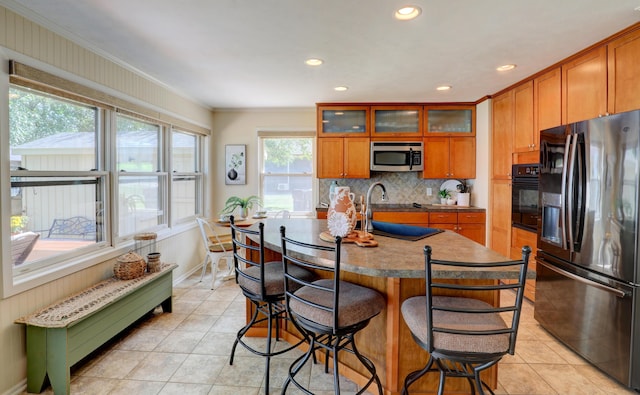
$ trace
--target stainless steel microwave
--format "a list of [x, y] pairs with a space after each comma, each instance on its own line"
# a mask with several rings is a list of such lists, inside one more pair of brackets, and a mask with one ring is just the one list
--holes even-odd
[[414, 141], [409, 142], [393, 141], [375, 141], [371, 143], [370, 166], [370, 170], [375, 171], [390, 171], [399, 172], [420, 171], [424, 170], [423, 159], [423, 142]]

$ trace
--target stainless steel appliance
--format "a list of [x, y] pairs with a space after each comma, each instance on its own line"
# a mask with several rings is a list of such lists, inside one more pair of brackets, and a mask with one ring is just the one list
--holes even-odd
[[540, 196], [538, 239], [536, 297], [534, 317], [542, 326], [572, 349], [596, 366], [630, 388], [640, 391], [640, 276], [638, 228], [639, 213], [638, 208], [640, 176], [640, 111], [633, 111], [540, 131], [541, 165], [539, 180]]
[[538, 209], [539, 195], [538, 180], [540, 164], [517, 164], [512, 166], [512, 226], [535, 233], [537, 229]]
[[424, 170], [423, 161], [423, 143], [418, 141], [408, 141], [404, 142], [398, 141], [375, 141], [371, 143], [370, 170], [375, 171], [392, 171], [397, 172], [420, 171]]

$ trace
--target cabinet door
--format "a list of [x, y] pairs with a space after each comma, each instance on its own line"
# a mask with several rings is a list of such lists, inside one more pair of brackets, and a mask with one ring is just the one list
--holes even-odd
[[430, 137], [423, 139], [424, 153], [424, 165], [423, 178], [429, 179], [432, 178], [449, 178], [449, 164], [450, 160], [449, 155], [449, 137]]
[[578, 58], [562, 66], [562, 107], [563, 123], [570, 123], [598, 117], [606, 114], [607, 106], [607, 58], [606, 47], [602, 46], [593, 50]]
[[457, 225], [458, 220], [456, 212], [429, 212], [429, 223], [432, 224], [444, 224], [444, 223]]
[[533, 80], [514, 88], [514, 103], [513, 107], [514, 115], [513, 138], [513, 152], [528, 152], [533, 150], [537, 147], [534, 141], [534, 123], [533, 119], [534, 107]]
[[609, 113], [616, 113], [633, 110], [640, 108], [640, 96], [638, 92], [640, 88], [640, 70], [637, 65], [640, 61], [640, 31], [634, 31], [612, 42], [607, 46], [608, 54], [608, 109]]
[[[517, 228], [512, 228], [511, 249], [510, 259], [521, 259], [522, 255], [521, 249], [524, 245], [528, 245], [532, 251], [529, 257], [528, 271], [536, 272], [536, 263], [535, 258], [537, 238], [536, 234], [534, 233]], [[525, 290], [524, 296], [531, 301], [535, 301], [535, 279], [526, 279]]]
[[493, 180], [491, 188], [491, 210], [490, 214], [491, 226], [491, 244], [490, 248], [505, 256], [509, 256], [511, 240], [511, 183], [507, 180]]
[[318, 178], [342, 178], [344, 173], [343, 162], [344, 164], [344, 138], [336, 137], [334, 138], [320, 138], [316, 139], [317, 143], [317, 174]]
[[486, 241], [486, 228], [485, 224], [467, 223], [459, 223], [456, 232], [480, 244], [484, 245]]
[[433, 135], [444, 136], [475, 136], [475, 106], [471, 105], [457, 106], [448, 106], [441, 105], [437, 106], [425, 106], [424, 110], [425, 118], [425, 136]]
[[561, 108], [561, 68], [557, 68], [539, 77], [534, 80], [534, 124], [535, 142], [539, 145], [539, 131], [562, 125]]
[[494, 98], [492, 104], [493, 110], [492, 141], [491, 139], [492, 151], [491, 161], [492, 163], [492, 179], [509, 179], [511, 174], [512, 154], [513, 106], [513, 91], [508, 91]]
[[369, 136], [370, 131], [369, 106], [337, 106], [317, 105], [317, 129], [318, 137]]
[[465, 179], [472, 178], [476, 178], [476, 139], [473, 137], [451, 137], [449, 145], [449, 163], [450, 167], [449, 176], [451, 178]]
[[421, 137], [423, 133], [423, 114], [423, 106], [371, 106], [372, 128], [371, 135], [374, 137], [389, 137], [393, 138], [414, 137]]
[[350, 137], [348, 138], [344, 138], [344, 162], [343, 166], [344, 170], [344, 178], [370, 178], [370, 138], [358, 138]]

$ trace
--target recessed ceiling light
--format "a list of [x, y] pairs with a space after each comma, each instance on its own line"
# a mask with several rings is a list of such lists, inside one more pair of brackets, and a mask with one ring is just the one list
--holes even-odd
[[413, 19], [417, 17], [421, 14], [421, 8], [417, 6], [409, 5], [399, 8], [395, 13], [395, 18], [399, 20], [409, 20]]
[[314, 58], [310, 58], [306, 60], [305, 63], [310, 66], [318, 66], [323, 64], [323, 60], [322, 59]]
[[341, 92], [349, 90], [347, 86], [338, 86], [333, 88], [335, 89], [333, 90]]
[[452, 87], [449, 85], [442, 85], [435, 88], [439, 91], [446, 91], [451, 89]]
[[507, 71], [512, 70], [516, 68], [516, 65], [514, 64], [504, 64], [506, 65], [502, 65], [496, 68], [497, 71]]

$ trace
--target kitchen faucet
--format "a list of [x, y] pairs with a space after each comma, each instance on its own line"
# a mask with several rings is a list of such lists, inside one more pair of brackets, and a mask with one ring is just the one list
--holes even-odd
[[387, 201], [386, 189], [384, 185], [380, 182], [374, 182], [369, 188], [366, 195], [366, 203], [365, 226], [365, 232], [369, 232], [373, 230], [373, 226], [371, 225], [370, 221], [372, 217], [371, 200], [371, 194], [373, 190], [376, 186], [380, 186], [382, 190], [382, 201]]

